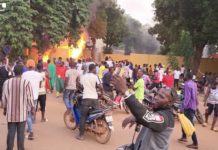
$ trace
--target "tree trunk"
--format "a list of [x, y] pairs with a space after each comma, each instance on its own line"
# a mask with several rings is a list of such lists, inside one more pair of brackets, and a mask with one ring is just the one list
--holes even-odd
[[204, 45], [198, 45], [194, 48], [196, 49], [194, 55], [193, 59], [192, 70], [194, 75], [197, 75], [200, 65], [201, 61], [202, 54], [204, 47]]
[[96, 39], [94, 38], [91, 39], [92, 41], [93, 46], [91, 52], [91, 56], [93, 61], [96, 61], [96, 56], [95, 58], [96, 54]]

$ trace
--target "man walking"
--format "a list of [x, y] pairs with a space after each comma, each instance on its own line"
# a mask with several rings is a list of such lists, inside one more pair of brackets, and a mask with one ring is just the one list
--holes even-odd
[[[30, 59], [27, 62], [28, 72], [27, 70], [24, 74], [23, 72], [22, 78], [25, 79], [30, 82], [31, 85], [33, 90], [34, 106], [36, 108], [38, 98], [39, 94], [40, 82], [44, 80], [43, 79], [40, 73], [34, 70], [36, 66], [34, 60]], [[33, 122], [32, 118], [33, 119], [35, 120], [35, 116], [32, 116], [32, 115], [30, 112], [27, 119], [28, 130], [29, 134], [28, 138], [29, 140], [33, 140], [34, 138], [32, 126], [32, 120]]]
[[34, 107], [33, 98], [32, 87], [29, 81], [26, 80], [21, 78], [22, 73], [23, 69], [22, 65], [16, 65], [14, 69], [15, 77], [12, 78], [5, 81], [3, 88], [2, 99], [3, 101], [4, 115], [7, 115], [8, 128], [7, 143], [7, 150], [13, 150], [15, 134], [17, 131], [17, 144], [18, 150], [24, 150], [24, 138], [25, 126], [27, 118], [27, 114], [30, 107], [31, 108], [31, 112], [34, 113]]
[[[194, 75], [190, 72], [188, 72], [186, 76], [186, 80], [184, 87], [184, 99], [182, 107], [183, 112], [184, 110], [184, 114], [192, 123], [193, 125], [193, 121], [196, 109], [197, 109], [198, 102], [197, 95], [197, 87], [196, 83], [192, 80], [193, 76]], [[193, 144], [187, 146], [188, 148], [197, 149], [198, 149], [198, 143], [196, 134], [195, 131], [192, 135], [192, 138]], [[186, 135], [184, 131], [182, 129], [182, 138], [178, 140], [181, 142], [187, 142]]]

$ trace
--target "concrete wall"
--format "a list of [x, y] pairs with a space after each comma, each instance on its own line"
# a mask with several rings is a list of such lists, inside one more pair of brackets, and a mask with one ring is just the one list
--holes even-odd
[[[114, 61], [127, 60], [133, 63], [134, 64], [142, 65], [145, 64], [149, 64], [153, 65], [154, 64], [161, 63], [166, 66], [168, 66], [167, 58], [169, 57], [162, 55], [157, 55], [141, 54], [136, 54], [126, 55], [120, 54], [116, 54], [104, 55], [104, 53], [101, 57], [102, 61], [106, 56], [110, 56]], [[177, 57], [177, 59], [180, 65], [184, 64], [183, 63], [183, 57]]]
[[205, 72], [209, 72], [216, 73], [218, 76], [218, 59], [204, 58], [202, 58], [200, 66], [200, 71], [204, 73]]
[[[128, 55], [118, 54], [114, 54], [106, 55], [102, 54], [101, 56], [101, 60], [104, 60], [105, 56], [110, 56], [114, 61], [127, 60], [133, 63], [134, 64], [142, 65], [143, 64], [149, 64], [153, 65], [154, 64], [161, 63], [165, 66], [168, 66], [168, 60], [167, 62], [168, 56], [162, 55], [157, 55], [139, 54], [134, 54]], [[218, 74], [218, 59], [202, 58], [199, 71], [203, 73], [206, 72], [210, 72]], [[177, 59], [179, 63], [179, 65], [182, 65], [183, 63], [183, 57], [177, 57]]]

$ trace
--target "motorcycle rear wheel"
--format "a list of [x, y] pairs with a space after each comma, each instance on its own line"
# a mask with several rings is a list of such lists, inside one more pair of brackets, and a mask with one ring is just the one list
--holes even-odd
[[66, 111], [64, 114], [64, 122], [67, 128], [71, 130], [75, 130], [77, 127], [76, 122], [73, 116], [71, 111]]
[[97, 122], [97, 131], [100, 133], [95, 133], [95, 137], [97, 142], [101, 144], [105, 144], [106, 143], [110, 140], [111, 134], [111, 129], [109, 127], [107, 122], [103, 119], [98, 119]]

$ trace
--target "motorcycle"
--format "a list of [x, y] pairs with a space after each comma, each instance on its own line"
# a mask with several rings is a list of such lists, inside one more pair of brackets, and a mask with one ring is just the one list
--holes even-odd
[[122, 96], [120, 95], [115, 96], [114, 100], [113, 98], [112, 100], [108, 95], [104, 94], [105, 95], [102, 95], [100, 99], [102, 101], [100, 102], [103, 109], [104, 108], [112, 107], [115, 108], [113, 109], [118, 108], [122, 110], [124, 109], [126, 113], [129, 113], [130, 112], [129, 109], [125, 103], [125, 102]]
[[[101, 110], [102, 109], [97, 110], [93, 110], [93, 108], [90, 108], [89, 114], [86, 120], [86, 125], [85, 127], [86, 131], [93, 133], [94, 133], [96, 141], [102, 144], [103, 144], [107, 143], [110, 139], [113, 128], [113, 123], [112, 125], [113, 118], [109, 113], [109, 111], [113, 108], [109, 108]], [[68, 108], [73, 111], [71, 111], [67, 110], [64, 114], [64, 122], [67, 128], [73, 130], [77, 129], [79, 126], [80, 117], [80, 113], [78, 108], [80, 104], [82, 98], [82, 94], [80, 93], [76, 93], [73, 102], [72, 108]]]

